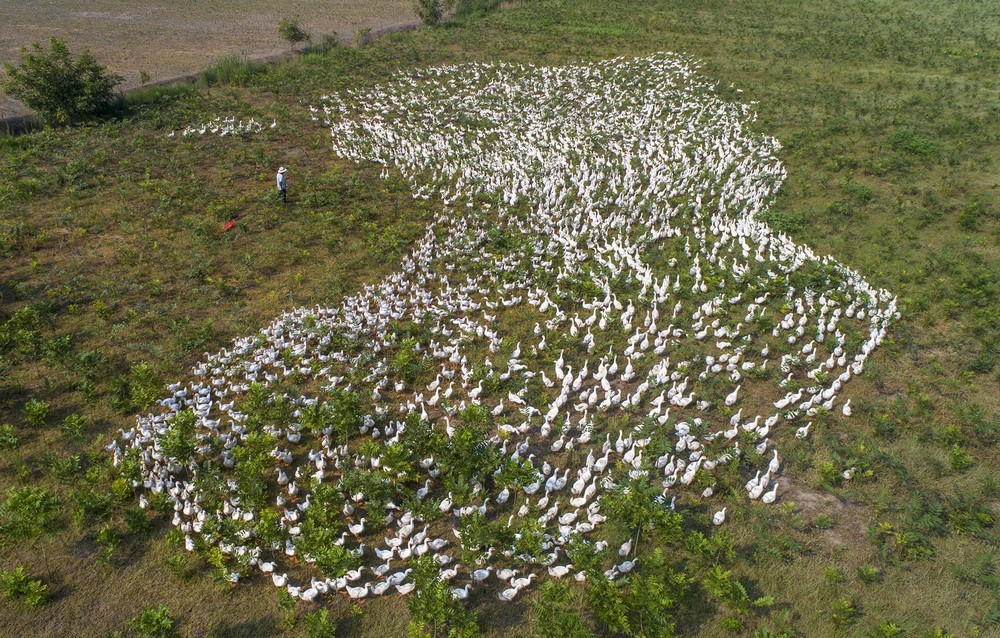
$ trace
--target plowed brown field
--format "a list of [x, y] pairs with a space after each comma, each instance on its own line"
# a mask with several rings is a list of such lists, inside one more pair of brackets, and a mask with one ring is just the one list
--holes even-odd
[[[302, 27], [318, 41], [325, 34], [337, 33], [342, 42], [363, 28], [378, 28], [415, 20], [409, 0], [291, 0], [281, 2], [262, 0], [172, 0], [168, 3], [137, 0], [22, 0], [4, 4], [0, 21], [0, 61], [19, 63], [22, 47], [57, 37], [66, 40], [74, 55], [88, 48], [98, 61], [125, 78], [124, 88], [139, 86], [142, 71], [155, 80], [197, 71], [220, 57], [233, 54], [264, 55], [287, 50], [289, 45], [278, 36], [277, 24], [282, 17], [300, 15]], [[0, 117], [24, 113], [24, 107], [0, 92]]]

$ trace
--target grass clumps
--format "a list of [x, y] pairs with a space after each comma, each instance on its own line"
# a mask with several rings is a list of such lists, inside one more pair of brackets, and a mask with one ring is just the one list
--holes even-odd
[[245, 56], [235, 55], [224, 57], [211, 66], [200, 72], [197, 77], [197, 86], [202, 87], [217, 85], [223, 85], [244, 87], [253, 85], [259, 78], [266, 75], [269, 67], [266, 63], [254, 61]]

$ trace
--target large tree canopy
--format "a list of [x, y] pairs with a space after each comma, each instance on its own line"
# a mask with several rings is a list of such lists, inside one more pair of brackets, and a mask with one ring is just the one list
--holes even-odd
[[23, 62], [18, 68], [6, 62], [7, 79], [2, 88], [9, 94], [22, 101], [37, 113], [42, 120], [51, 125], [70, 125], [92, 117], [107, 108], [114, 98], [114, 88], [124, 79], [97, 63], [87, 50], [74, 60], [65, 42], [57, 38], [51, 38], [47, 52], [40, 43], [33, 43], [31, 53], [26, 47], [22, 49]]

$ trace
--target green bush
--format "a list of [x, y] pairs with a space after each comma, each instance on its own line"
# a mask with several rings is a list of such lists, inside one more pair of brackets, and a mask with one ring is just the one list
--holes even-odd
[[48, 402], [32, 399], [25, 403], [23, 410], [25, 421], [30, 425], [36, 427], [40, 427], [44, 426], [48, 415], [49, 407]]
[[121, 536], [118, 530], [110, 524], [105, 524], [98, 532], [95, 537], [95, 542], [99, 546], [98, 557], [99, 562], [106, 565], [111, 565], [113, 562], [114, 553], [121, 541]]
[[7, 451], [12, 450], [17, 446], [18, 440], [15, 428], [9, 424], [0, 425], [0, 451]]
[[428, 638], [441, 635], [469, 638], [479, 635], [478, 623], [474, 612], [466, 608], [458, 601], [452, 598], [449, 584], [439, 578], [437, 565], [426, 555], [413, 561], [413, 581], [416, 586], [414, 592], [407, 601], [410, 612], [410, 620], [408, 631], [411, 638]]
[[306, 636], [309, 638], [331, 638], [335, 635], [337, 626], [328, 609], [324, 608], [306, 614], [304, 618], [306, 627]]
[[195, 451], [195, 426], [198, 419], [192, 410], [186, 410], [176, 414], [171, 421], [171, 425], [166, 434], [162, 437], [160, 445], [165, 455], [183, 464], [191, 460]]
[[279, 21], [278, 28], [279, 33], [282, 38], [290, 43], [293, 48], [298, 43], [311, 40], [311, 35], [302, 29], [300, 25], [300, 17], [296, 15], [290, 18], [283, 18]]
[[829, 583], [834, 584], [839, 583], [844, 581], [844, 575], [838, 567], [830, 566], [825, 568], [824, 569], [824, 579]]
[[824, 461], [818, 466], [818, 470], [820, 477], [820, 485], [826, 487], [831, 487], [838, 486], [842, 480], [842, 476], [833, 463], [829, 461]]
[[141, 636], [148, 638], [171, 638], [178, 635], [173, 618], [169, 614], [169, 610], [164, 604], [157, 607], [150, 607], [128, 622], [129, 626]]
[[864, 565], [859, 567], [858, 568], [857, 573], [860, 580], [867, 583], [874, 583], [879, 581], [881, 577], [881, 573], [876, 567], [869, 565]]
[[449, 0], [413, 0], [413, 5], [414, 11], [424, 24], [429, 26], [433, 26], [439, 23], [447, 10], [453, 6], [453, 1]]
[[284, 589], [279, 590], [278, 603], [279, 608], [282, 612], [282, 626], [286, 629], [291, 629], [296, 625], [297, 619], [295, 611], [298, 599], [292, 596]]
[[22, 565], [13, 570], [0, 572], [0, 585], [3, 589], [4, 596], [9, 600], [18, 600], [32, 607], [37, 607], [44, 603], [48, 594], [48, 587], [40, 580], [32, 580]]
[[719, 565], [713, 565], [706, 573], [701, 584], [711, 595], [728, 605], [732, 610], [745, 612], [749, 610], [751, 602], [745, 588], [733, 574]]
[[7, 491], [7, 498], [0, 506], [0, 546], [9, 546], [27, 541], [34, 542], [45, 536], [52, 534], [57, 528], [61, 504], [60, 500], [46, 488], [33, 487], [13, 488]]
[[18, 67], [5, 63], [8, 78], [2, 87], [8, 94], [20, 100], [36, 112], [45, 123], [57, 126], [72, 125], [99, 115], [115, 101], [114, 88], [124, 79], [108, 71], [96, 62], [86, 49], [75, 61], [70, 54], [65, 41], [51, 37], [47, 52], [39, 42], [32, 45], [33, 53], [22, 47], [22, 64]]
[[145, 510], [138, 507], [130, 507], [123, 510], [123, 518], [130, 531], [137, 534], [143, 533], [149, 530], [151, 525]]
[[956, 472], [963, 472], [971, 466], [973, 461], [971, 456], [958, 445], [956, 444], [951, 447], [949, 455], [949, 460], [951, 469]]
[[587, 638], [593, 635], [586, 627], [573, 604], [573, 592], [570, 585], [550, 580], [544, 583], [539, 590], [540, 595], [533, 604], [536, 614], [536, 635], [542, 638]]
[[69, 440], [78, 440], [82, 438], [86, 427], [86, 421], [82, 414], [75, 413], [66, 416], [60, 428], [61, 433]]
[[883, 621], [877, 625], [872, 631], [871, 634], [873, 638], [895, 638], [903, 635], [904, 631], [903, 629], [894, 623], [887, 621]]
[[831, 621], [836, 628], [842, 628], [854, 623], [859, 613], [855, 601], [844, 597], [840, 597], [831, 604]]
[[163, 384], [158, 378], [151, 365], [145, 362], [141, 362], [132, 365], [127, 373], [112, 379], [109, 390], [109, 404], [115, 410], [125, 413], [133, 412], [144, 409], [158, 399], [163, 392]]

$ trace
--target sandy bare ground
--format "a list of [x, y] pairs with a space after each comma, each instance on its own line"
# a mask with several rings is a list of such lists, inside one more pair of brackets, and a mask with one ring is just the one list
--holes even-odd
[[[141, 71], [155, 80], [197, 71], [217, 59], [229, 54], [264, 55], [288, 50], [288, 44], [278, 36], [277, 25], [281, 17], [299, 14], [303, 28], [319, 40], [324, 34], [337, 33], [343, 42], [363, 28], [378, 28], [415, 20], [409, 0], [170, 0], [20, 0], [0, 3], [0, 60], [17, 64], [21, 58], [21, 48], [56, 37], [66, 40], [72, 53], [77, 54], [87, 47], [98, 61], [125, 78], [124, 88], [139, 86]], [[0, 92], [0, 118], [26, 112], [23, 106]]]

